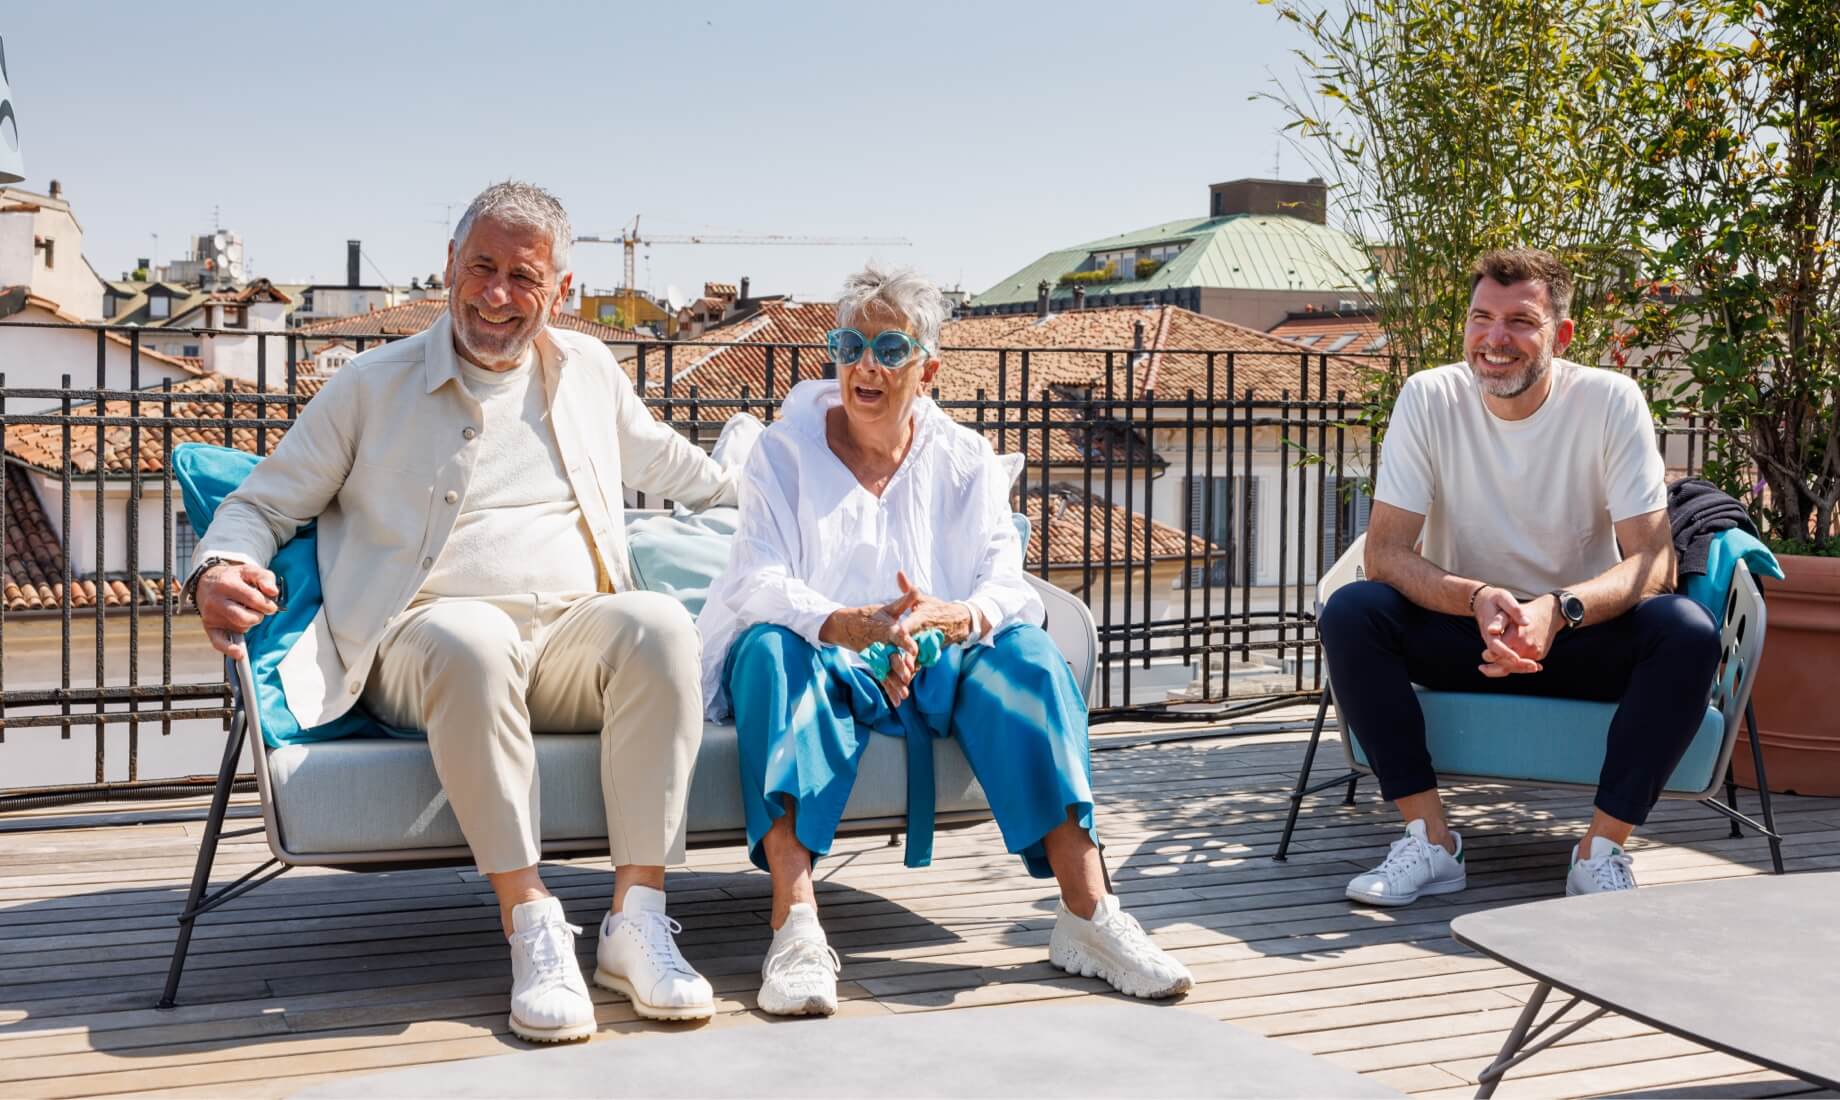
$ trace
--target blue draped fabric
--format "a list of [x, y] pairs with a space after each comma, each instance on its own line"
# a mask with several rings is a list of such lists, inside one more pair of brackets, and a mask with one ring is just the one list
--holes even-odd
[[737, 726], [750, 857], [765, 870], [761, 841], [790, 798], [796, 806], [795, 835], [815, 859], [829, 851], [871, 733], [902, 737], [907, 744], [908, 834], [905, 861], [910, 868], [930, 864], [935, 802], [932, 739], [956, 736], [989, 803], [1008, 850], [1021, 855], [1031, 876], [1052, 877], [1042, 839], [1072, 813], [1091, 835], [1093, 813], [1085, 704], [1064, 657], [1041, 628], [1019, 623], [999, 631], [991, 646], [948, 647], [938, 663], [915, 676], [911, 697], [893, 709], [872, 674], [837, 646], [814, 647], [793, 631], [769, 624], [755, 624], [730, 648], [725, 675]]

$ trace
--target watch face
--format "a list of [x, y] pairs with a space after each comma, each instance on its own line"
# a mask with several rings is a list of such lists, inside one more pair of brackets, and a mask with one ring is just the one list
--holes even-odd
[[1583, 620], [1584, 608], [1580, 598], [1572, 594], [1563, 595], [1560, 601], [1562, 613], [1569, 622], [1575, 624]]

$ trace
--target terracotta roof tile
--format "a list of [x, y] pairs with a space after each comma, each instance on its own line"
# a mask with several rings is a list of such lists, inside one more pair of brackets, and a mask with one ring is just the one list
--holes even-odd
[[[104, 429], [101, 450], [106, 474], [123, 477], [130, 475], [134, 432], [139, 434], [139, 465], [143, 475], [158, 475], [164, 468], [166, 456], [163, 399], [160, 390], [144, 390], [139, 400], [140, 423], [134, 430], [123, 424]], [[243, 394], [258, 392], [252, 383], [211, 376], [173, 385], [172, 419], [219, 419], [225, 415], [224, 393]], [[4, 439], [7, 458], [55, 475], [62, 470], [62, 424], [31, 424], [8, 426]], [[254, 453], [258, 450], [258, 434], [265, 434], [268, 449], [272, 449], [286, 429], [289, 417], [286, 404], [233, 400], [232, 415], [235, 419], [268, 419], [275, 423], [260, 430], [254, 426], [234, 427], [229, 445]], [[93, 402], [72, 409], [70, 462], [73, 476], [93, 475], [97, 462], [97, 433], [95, 425], [82, 423], [83, 417], [97, 415]], [[175, 446], [184, 442], [226, 443], [221, 429], [180, 426], [171, 428], [171, 441]], [[313, 375], [298, 378], [297, 393], [308, 398], [317, 393], [325, 380]], [[129, 399], [109, 400], [102, 415], [127, 418], [132, 412]], [[281, 388], [270, 387], [269, 393], [285, 393]]]
[[1385, 350], [1385, 334], [1376, 316], [1370, 312], [1346, 313], [1327, 312], [1316, 314], [1291, 315], [1268, 331], [1270, 335], [1301, 344], [1316, 353], [1339, 353], [1351, 355], [1374, 354]]
[[[1111, 528], [1111, 563], [1143, 562], [1147, 551], [1152, 561], [1183, 560], [1189, 554], [1200, 560], [1209, 549], [1207, 541], [1095, 497], [1089, 497], [1073, 485], [1051, 484], [1047, 497], [1049, 523], [1042, 524], [1042, 497], [1031, 490], [1019, 504], [1033, 525], [1024, 563], [1032, 570], [1040, 567], [1044, 532], [1047, 540], [1050, 567], [1103, 566], [1106, 560], [1106, 526]], [[1086, 534], [1089, 514], [1092, 532], [1090, 562], [1087, 553]]]
[[[1034, 400], [1044, 386], [1055, 385], [1105, 390], [1109, 375], [1113, 393], [1119, 398], [1152, 392], [1166, 399], [1181, 399], [1191, 387], [1201, 397], [1225, 400], [1255, 389], [1262, 400], [1276, 400], [1287, 387], [1296, 397], [1306, 353], [1297, 345], [1258, 331], [1172, 306], [1103, 308], [1056, 313], [1043, 320], [1031, 314], [987, 315], [958, 318], [947, 323], [940, 339], [947, 349], [940, 386], [970, 398], [981, 385], [992, 399], [998, 397], [998, 349], [1010, 349], [1005, 390], [1012, 399], [1022, 394], [1020, 349], [1029, 348], [1029, 396]], [[1327, 360], [1327, 392], [1361, 393], [1364, 363], [1333, 356]], [[1307, 355], [1313, 386], [1323, 366], [1320, 356]], [[1138, 325], [1143, 328], [1143, 353], [1133, 355]], [[1214, 353], [1214, 369], [1210, 387], [1207, 353]], [[1231, 392], [1228, 387], [1228, 362], [1233, 366]]]
[[[0, 570], [0, 597], [8, 612], [50, 610], [63, 606], [63, 549], [25, 470], [9, 465], [5, 471], [5, 513], [4, 566]], [[159, 605], [163, 579], [157, 575], [134, 577], [118, 574], [103, 576], [100, 591], [104, 606], [125, 606], [136, 599], [144, 606]], [[72, 578], [72, 609], [94, 607], [99, 589], [94, 578]], [[166, 586], [169, 599], [177, 600], [178, 585]]]
[[[412, 335], [427, 329], [445, 310], [448, 302], [443, 298], [418, 300], [366, 313], [330, 318], [305, 324], [295, 331], [305, 337], [379, 337]], [[637, 333], [592, 321], [564, 312], [553, 323], [558, 327], [587, 334], [603, 341], [631, 341], [645, 339]]]

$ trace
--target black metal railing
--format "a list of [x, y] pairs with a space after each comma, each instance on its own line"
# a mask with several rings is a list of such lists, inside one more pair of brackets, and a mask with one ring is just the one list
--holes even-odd
[[[1012, 499], [1032, 524], [1028, 569], [1087, 600], [1101, 642], [1096, 717], [1159, 716], [1247, 712], [1315, 693], [1322, 682], [1314, 625], [1314, 583], [1365, 526], [1369, 479], [1379, 455], [1359, 416], [1360, 356], [1206, 348], [1131, 347], [949, 347], [931, 395], [956, 421], [985, 434], [999, 454], [1023, 456]], [[191, 537], [166, 458], [177, 443], [200, 439], [267, 455], [320, 383], [313, 362], [332, 336], [222, 329], [144, 330], [128, 326], [0, 324], [0, 426], [7, 439], [7, 472], [0, 480], [0, 527], [9, 584], [0, 600], [0, 809], [46, 798], [148, 795], [190, 789], [184, 777], [213, 770], [221, 729], [230, 712], [221, 663], [206, 648], [195, 615], [177, 602]], [[741, 411], [771, 422], [790, 387], [831, 373], [821, 344], [634, 341], [610, 344], [654, 414], [705, 447]], [[94, 344], [94, 373], [81, 383], [38, 340], [30, 355], [8, 349], [30, 331]], [[151, 346], [183, 335], [239, 352], [215, 356], [218, 376]], [[1692, 469], [1705, 454], [1705, 424], [1671, 424], [1662, 446]], [[400, 337], [336, 337], [357, 351]], [[150, 763], [146, 732], [158, 728], [159, 761]], [[80, 760], [72, 736], [91, 734]]]

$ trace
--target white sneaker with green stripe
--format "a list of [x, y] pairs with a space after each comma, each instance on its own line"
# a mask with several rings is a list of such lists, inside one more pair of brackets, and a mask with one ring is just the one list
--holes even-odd
[[1461, 838], [1453, 829], [1451, 835], [1457, 846], [1455, 854], [1428, 840], [1424, 820], [1416, 820], [1406, 824], [1406, 835], [1393, 843], [1385, 860], [1373, 870], [1357, 876], [1349, 882], [1345, 895], [1350, 900], [1378, 906], [1401, 906], [1410, 904], [1423, 896], [1449, 894], [1463, 890], [1466, 885], [1466, 869]]
[[1566, 894], [1570, 896], [1616, 892], [1635, 889], [1637, 885], [1632, 869], [1632, 859], [1622, 847], [1603, 837], [1592, 837], [1590, 858], [1579, 859], [1577, 846], [1573, 850], [1573, 861], [1567, 877]]

